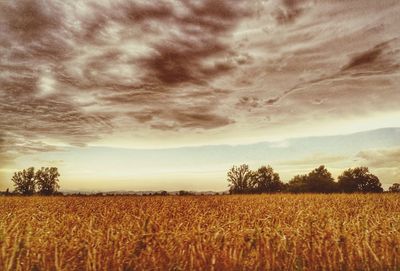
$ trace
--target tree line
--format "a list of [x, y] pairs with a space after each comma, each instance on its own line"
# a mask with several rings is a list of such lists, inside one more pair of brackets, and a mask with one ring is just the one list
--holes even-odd
[[[382, 185], [378, 177], [369, 172], [368, 167], [362, 167], [350, 168], [346, 170], [339, 176], [336, 182], [331, 173], [322, 165], [308, 173], [303, 175], [297, 175], [291, 179], [288, 183], [283, 183], [280, 178], [279, 174], [275, 172], [271, 166], [263, 166], [255, 171], [251, 170], [248, 165], [243, 164], [239, 166], [234, 166], [227, 172], [227, 178], [229, 185], [229, 190], [230, 194], [274, 193], [282, 192], [297, 193], [378, 193], [383, 192]], [[389, 188], [389, 192], [400, 192], [400, 183], [395, 183]]]
[[[230, 194], [279, 193], [277, 192], [300, 193], [378, 193], [383, 192], [382, 185], [378, 177], [369, 172], [368, 167], [362, 167], [350, 168], [346, 170], [339, 176], [337, 182], [323, 164], [307, 174], [294, 176], [288, 183], [283, 183], [280, 178], [279, 174], [275, 172], [271, 166], [263, 166], [254, 171], [250, 169], [248, 165], [243, 164], [239, 166], [233, 166], [227, 173]], [[60, 188], [59, 181], [60, 175], [56, 167], [43, 167], [35, 171], [35, 167], [30, 167], [21, 171], [15, 172], [11, 179], [14, 184], [14, 194], [31, 195], [37, 194], [42, 195], [51, 195], [62, 194], [57, 190]], [[400, 192], [400, 183], [395, 183], [387, 190], [390, 192]], [[189, 195], [192, 193], [181, 190], [177, 195]], [[165, 191], [154, 193], [154, 195], [168, 195], [169, 193]], [[10, 194], [7, 189], [6, 194]]]
[[46, 195], [53, 195], [58, 193], [59, 185], [59, 179], [60, 175], [56, 167], [43, 167], [35, 171], [35, 167], [31, 167], [14, 173], [11, 180], [14, 186], [14, 193], [25, 195], [31, 195], [35, 194]]

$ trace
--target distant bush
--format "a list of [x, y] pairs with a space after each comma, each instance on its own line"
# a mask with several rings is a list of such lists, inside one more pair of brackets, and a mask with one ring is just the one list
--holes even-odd
[[159, 191], [161, 192], [156, 192], [156, 195], [165, 196], [169, 195], [170, 194], [166, 191]]
[[389, 188], [389, 192], [391, 192], [400, 193], [400, 183], [395, 183], [390, 187]]
[[194, 194], [193, 192], [186, 191], [184, 190], [180, 190], [178, 193], [179, 197], [180, 196], [195, 195]]

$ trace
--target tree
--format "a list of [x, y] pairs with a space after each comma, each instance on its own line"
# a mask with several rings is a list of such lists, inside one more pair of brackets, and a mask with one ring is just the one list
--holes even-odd
[[297, 193], [304, 193], [308, 192], [307, 181], [307, 175], [297, 175], [291, 179], [288, 184], [287, 187], [288, 192]]
[[400, 183], [395, 183], [390, 187], [389, 188], [389, 192], [393, 192], [400, 193]]
[[237, 194], [250, 193], [252, 189], [251, 188], [252, 181], [254, 174], [249, 168], [249, 166], [245, 164], [243, 164], [239, 166], [233, 166], [227, 174], [228, 178], [229, 186], [229, 192], [232, 194]]
[[284, 186], [284, 185], [281, 181], [278, 173], [274, 173], [272, 167], [268, 165], [269, 166], [263, 166], [258, 169], [254, 174], [252, 181], [251, 187], [254, 192], [259, 193], [268, 193], [279, 192], [283, 190]]
[[289, 182], [288, 189], [290, 192], [301, 193], [307, 192], [308, 193], [332, 193], [337, 191], [337, 185], [334, 180], [331, 174], [325, 167], [326, 166], [321, 165], [306, 175], [297, 175]]
[[338, 185], [341, 192], [347, 193], [360, 192], [364, 193], [371, 192], [384, 192], [378, 177], [370, 173], [368, 167], [357, 167], [351, 170], [351, 168], [343, 172], [338, 178]]
[[37, 171], [35, 175], [37, 184], [39, 191], [40, 194], [45, 195], [51, 195], [53, 194], [60, 188], [59, 183], [59, 178], [58, 178], [60, 175], [57, 168], [55, 167], [45, 167], [47, 168], [42, 167], [41, 169]]
[[332, 193], [337, 191], [337, 183], [335, 183], [334, 179], [331, 174], [325, 167], [326, 166], [321, 165], [308, 174], [308, 177], [307, 177], [309, 185], [311, 191], [309, 192], [326, 193]]
[[15, 192], [20, 193], [24, 195], [32, 195], [35, 191], [35, 185], [36, 187], [34, 169], [35, 168], [31, 167], [18, 172], [15, 172], [12, 178], [12, 182], [14, 183], [15, 191]]

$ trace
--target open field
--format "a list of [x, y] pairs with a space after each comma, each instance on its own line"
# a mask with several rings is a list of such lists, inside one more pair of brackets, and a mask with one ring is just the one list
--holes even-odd
[[216, 196], [110, 197], [0, 197], [0, 270], [236, 270], [400, 270], [400, 195], [391, 194], [371, 195], [278, 195]]

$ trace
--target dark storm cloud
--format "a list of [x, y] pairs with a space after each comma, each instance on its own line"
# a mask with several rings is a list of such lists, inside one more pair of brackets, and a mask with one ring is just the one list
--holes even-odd
[[2, 2], [2, 16], [4, 21], [6, 22], [4, 26], [17, 38], [25, 42], [32, 42], [38, 39], [43, 38], [51, 32], [59, 27], [62, 21], [62, 14], [59, 9], [55, 8], [51, 2], [37, 1], [14, 1], [13, 3], [9, 2], [8, 3]]
[[[146, 3], [137, 1], [85, 2], [64, 3], [60, 1], [24, 1], [0, 2], [0, 47], [1, 51], [0, 66], [4, 72], [0, 77], [1, 98], [0, 111], [2, 116], [0, 123], [2, 143], [0, 151], [2, 156], [8, 160], [15, 155], [36, 151], [53, 151], [52, 146], [44, 142], [50, 140], [81, 146], [98, 139], [116, 129], [130, 130], [132, 125], [144, 125], [150, 128], [177, 131], [181, 129], [210, 129], [228, 125], [234, 121], [216, 111], [220, 98], [226, 96], [224, 91], [208, 86], [211, 80], [249, 62], [250, 56], [235, 52], [226, 40], [240, 20], [252, 13], [242, 4], [233, 4], [227, 1], [191, 1]], [[130, 122], [120, 121], [123, 116], [130, 118]], [[181, 84], [191, 91], [182, 91]], [[186, 106], [189, 99], [193, 106]]]
[[398, 54], [398, 46], [400, 43], [400, 38], [394, 38], [394, 39], [378, 44], [372, 48], [364, 52], [358, 53], [350, 59], [349, 63], [342, 68], [342, 71], [345, 72], [350, 70], [355, 71], [363, 71], [369, 73], [389, 73], [398, 71], [400, 67], [400, 64], [397, 58]]
[[4, 2], [0, 3], [0, 21], [2, 25], [2, 33], [0, 36], [2, 43], [9, 43], [3, 47], [5, 54], [5, 59], [14, 63], [22, 62], [31, 60], [38, 61], [50, 61], [57, 60], [68, 57], [68, 53], [72, 49], [66, 41], [69, 37], [63, 21], [65, 17], [60, 3], [49, 1], [14, 1]]
[[[228, 1], [222, 0], [188, 1], [52, 1], [46, 0], [18, 1], [0, 2], [0, 123], [0, 137], [8, 143], [2, 145], [0, 153], [22, 153], [21, 144], [9, 139], [15, 138], [38, 145], [37, 152], [53, 142], [81, 146], [115, 134], [126, 132], [135, 137], [137, 130], [160, 135], [169, 133], [188, 137], [222, 131], [230, 135], [237, 134], [248, 138], [258, 131], [260, 136], [279, 128], [284, 136], [286, 127], [320, 118], [333, 119], [365, 116], [370, 112], [382, 113], [396, 111], [399, 79], [399, 51], [398, 29], [400, 5], [395, 1], [292, 1]], [[22, 148], [34, 150], [28, 146]]]
[[193, 2], [187, 1], [182, 4], [189, 11], [184, 15], [174, 15], [173, 19], [181, 32], [181, 35], [174, 35], [153, 46], [154, 52], [140, 61], [142, 68], [149, 71], [148, 75], [152, 78], [157, 78], [163, 85], [172, 85], [183, 83], [206, 84], [214, 77], [227, 72], [241, 64], [227, 61], [216, 61], [212, 64], [208, 66], [202, 63], [206, 59], [212, 57], [220, 57], [229, 58], [235, 54], [228, 43], [223, 42], [222, 38], [229, 33], [226, 32], [231, 30], [238, 20], [249, 14], [249, 12], [239, 8], [225, 1], [215, 1]]
[[191, 42], [177, 39], [172, 41], [169, 41], [164, 44], [160, 44], [155, 47], [156, 52], [147, 58], [141, 60], [142, 64], [140, 66], [149, 72], [148, 79], [157, 78], [162, 84], [169, 85], [173, 85], [181, 83], [207, 84], [208, 80], [222, 72], [229, 71], [232, 67], [219, 64], [216, 63], [210, 67], [205, 67], [201, 65], [201, 60], [210, 56], [225, 52], [228, 48], [221, 44], [215, 43], [211, 38], [208, 40], [202, 41], [203, 45], [197, 41]]
[[[95, 14], [100, 14], [88, 19], [83, 32], [87, 33], [82, 38], [84, 42], [92, 42], [104, 38], [104, 31], [113, 23], [128, 29], [133, 26], [138, 27], [134, 33], [125, 30], [122, 39], [141, 38], [145, 39], [154, 35], [160, 35], [160, 39], [148, 43], [151, 52], [139, 57], [130, 57], [125, 63], [131, 65], [137, 65], [144, 73], [142, 80], [148, 83], [167, 85], [176, 85], [182, 83], [205, 84], [211, 79], [234, 68], [238, 65], [245, 64], [246, 59], [241, 59], [235, 62], [228, 59], [235, 55], [228, 43], [222, 40], [240, 19], [251, 14], [242, 7], [229, 4], [225, 1], [207, 1], [199, 2], [181, 1], [178, 6], [185, 11], [180, 13], [167, 4], [140, 4], [120, 2], [109, 7], [94, 5]], [[95, 56], [92, 61], [86, 63], [85, 72], [104, 69], [110, 64], [110, 60], [118, 61], [119, 52], [111, 51], [104, 54]], [[221, 57], [221, 60], [206, 65], [202, 62], [212, 57]], [[173, 31], [160, 27], [160, 23], [170, 24]], [[99, 81], [93, 78], [86, 77], [92, 81]], [[100, 83], [104, 79], [100, 77]]]
[[342, 70], [347, 70], [365, 65], [373, 64], [378, 58], [382, 53], [382, 46], [377, 45], [379, 46], [376, 46], [372, 49], [362, 53], [352, 58], [350, 61]]

